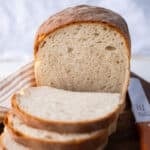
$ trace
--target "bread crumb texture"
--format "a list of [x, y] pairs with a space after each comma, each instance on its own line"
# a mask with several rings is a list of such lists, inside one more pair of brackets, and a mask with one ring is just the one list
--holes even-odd
[[53, 32], [44, 39], [41, 43], [38, 51], [36, 55], [35, 68], [35, 75], [38, 85], [45, 85], [68, 90], [81, 91], [91, 91], [114, 92], [120, 92], [122, 88], [125, 79], [125, 75], [128, 68], [128, 62], [127, 49], [124, 37], [119, 33], [115, 30], [108, 26], [98, 23], [78, 23], [69, 25], [59, 29]]

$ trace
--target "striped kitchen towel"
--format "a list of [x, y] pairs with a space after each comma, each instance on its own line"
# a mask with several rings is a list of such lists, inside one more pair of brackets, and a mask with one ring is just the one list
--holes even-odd
[[23, 88], [28, 88], [26, 87], [34, 86], [36, 85], [35, 81], [33, 65], [33, 62], [30, 62], [30, 63], [22, 67], [17, 71], [1, 81], [0, 82], [0, 119], [2, 115], [3, 117], [4, 112], [6, 112], [8, 108], [10, 108], [11, 103], [11, 99], [12, 95], [18, 91]]

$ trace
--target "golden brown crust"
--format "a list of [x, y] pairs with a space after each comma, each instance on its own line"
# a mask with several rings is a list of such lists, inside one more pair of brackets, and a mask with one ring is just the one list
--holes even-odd
[[98, 23], [107, 25], [113, 28], [119, 32], [125, 38], [126, 44], [128, 48], [128, 55], [130, 58], [130, 52], [131, 44], [130, 37], [127, 25], [125, 21], [121, 16], [114, 12], [110, 10], [104, 8], [91, 6], [85, 5], [79, 5], [81, 6], [71, 7], [66, 9], [48, 18], [40, 27], [37, 32], [34, 45], [34, 54], [36, 55], [38, 48], [40, 44], [46, 36], [58, 29], [65, 27], [65, 26], [77, 23]]
[[67, 122], [60, 121], [46, 120], [33, 116], [30, 114], [21, 109], [18, 104], [16, 98], [18, 96], [14, 95], [12, 98], [12, 101], [11, 101], [14, 112], [17, 116], [27, 124], [30, 126], [37, 128], [51, 131], [55, 131], [61, 133], [84, 133], [91, 132], [102, 129], [107, 128], [108, 128], [113, 121], [117, 118], [119, 111], [120, 108], [119, 107], [111, 113], [107, 115], [107, 116], [103, 118], [93, 119], [93, 120], [70, 122], [69, 121]]
[[102, 146], [107, 143], [108, 137], [108, 131], [107, 129], [103, 130], [98, 134], [95, 135], [91, 137], [85, 138], [87, 139], [83, 139], [72, 141], [62, 141], [62, 142], [55, 140], [57, 141], [44, 140], [32, 137], [29, 135], [27, 135], [22, 132], [18, 131], [18, 130], [13, 128], [10, 117], [8, 116], [13, 114], [8, 114], [7, 118], [5, 120], [5, 124], [9, 133], [12, 135], [13, 139], [17, 142], [33, 149], [40, 150], [44, 150], [42, 149], [48, 150], [50, 149], [55, 150], [59, 149], [64, 150], [95, 150], [99, 147]]

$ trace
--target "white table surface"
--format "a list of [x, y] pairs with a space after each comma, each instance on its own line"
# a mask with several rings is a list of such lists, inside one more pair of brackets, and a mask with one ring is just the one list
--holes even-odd
[[[131, 71], [135, 73], [143, 78], [149, 82], [150, 82], [150, 56], [134, 56], [133, 58], [132, 56], [131, 63]], [[20, 61], [10, 60], [3, 60], [1, 61], [0, 59], [0, 80], [1, 80], [18, 69], [23, 65], [24, 65], [29, 61], [24, 61], [18, 60]]]

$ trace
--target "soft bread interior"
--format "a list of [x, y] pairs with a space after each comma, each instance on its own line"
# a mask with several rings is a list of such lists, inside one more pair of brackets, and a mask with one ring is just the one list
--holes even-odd
[[82, 91], [91, 91], [114, 92], [121, 92], [121, 91], [125, 82], [126, 85], [127, 80], [126, 76], [129, 68], [128, 62], [128, 58], [127, 49], [124, 37], [118, 32], [114, 29], [105, 25], [98, 23], [78, 23], [76, 24], [68, 25], [53, 32], [46, 37], [40, 45], [38, 51], [36, 55], [35, 68], [35, 74], [38, 85], [46, 85], [54, 87], [61, 88], [69, 90]]
[[75, 92], [47, 87], [32, 87], [27, 89], [22, 93], [16, 95], [16, 99], [15, 99], [18, 106], [22, 111], [26, 112], [32, 116], [40, 118], [47, 120], [70, 122], [86, 122], [92, 120], [100, 119], [108, 116], [112, 113], [117, 111], [120, 104], [120, 94], [116, 93], [110, 93], [88, 92]]

